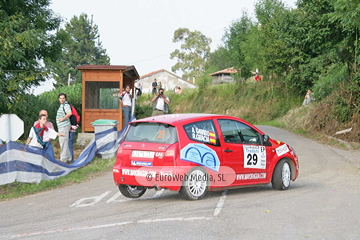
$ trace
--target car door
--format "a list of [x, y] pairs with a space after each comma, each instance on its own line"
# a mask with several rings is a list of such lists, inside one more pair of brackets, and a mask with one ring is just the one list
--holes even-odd
[[266, 182], [266, 170], [268, 166], [267, 159], [267, 154], [266, 147], [262, 145], [261, 134], [251, 127], [246, 124], [236, 120], [230, 119], [218, 119], [218, 123], [220, 127], [222, 136], [220, 140], [224, 164], [232, 168], [236, 174], [234, 185], [242, 185], [257, 184]]

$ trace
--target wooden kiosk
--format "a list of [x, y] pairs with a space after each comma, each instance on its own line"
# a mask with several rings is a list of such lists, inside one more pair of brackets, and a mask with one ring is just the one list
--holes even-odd
[[134, 96], [134, 84], [135, 80], [140, 78], [134, 66], [112, 65], [83, 65], [77, 68], [82, 72], [82, 132], [94, 132], [94, 127], [89, 123], [91, 123], [99, 119], [107, 119], [116, 120], [119, 122], [118, 126], [118, 130], [122, 129], [123, 125], [123, 120], [122, 107], [118, 99], [123, 90], [125, 85], [130, 85], [132, 90], [132, 96]]

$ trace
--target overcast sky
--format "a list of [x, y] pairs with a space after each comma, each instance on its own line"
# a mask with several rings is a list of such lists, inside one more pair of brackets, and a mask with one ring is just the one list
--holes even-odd
[[[254, 17], [254, 6], [257, 0], [226, 0], [222, 1], [216, 0], [102, 0], [52, 0], [50, 7], [54, 13], [63, 17], [65, 21], [69, 21], [74, 15], [78, 16], [82, 13], [86, 13], [90, 17], [92, 14], [94, 22], [98, 27], [103, 48], [106, 49], [112, 65], [134, 65], [140, 76], [162, 69], [170, 71], [176, 60], [170, 60], [170, 53], [179, 47], [179, 44], [172, 43], [173, 33], [179, 28], [187, 28], [191, 31], [197, 30], [206, 36], [212, 39], [211, 51], [214, 51], [221, 44], [221, 40], [226, 28], [230, 26], [231, 22], [240, 18], [243, 11], [246, 10], [250, 16]], [[48, 82], [36, 89], [34, 93], [37, 94], [50, 89], [52, 84]], [[289, 7], [295, 7], [296, 0], [282, 0]], [[181, 75], [178, 71], [176, 74]]]

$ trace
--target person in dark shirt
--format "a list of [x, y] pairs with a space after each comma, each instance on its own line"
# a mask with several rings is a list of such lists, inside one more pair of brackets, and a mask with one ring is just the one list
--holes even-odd
[[154, 81], [152, 84], [152, 93], [154, 96], [157, 92], [157, 83], [155, 78]]

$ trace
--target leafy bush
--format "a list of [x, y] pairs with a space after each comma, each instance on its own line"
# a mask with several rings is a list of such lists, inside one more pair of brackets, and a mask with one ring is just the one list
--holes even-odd
[[326, 75], [322, 76], [320, 76], [319, 80], [316, 82], [313, 88], [313, 92], [315, 93], [315, 98], [318, 100], [324, 99], [325, 97], [329, 96], [332, 92], [338, 88], [340, 82], [341, 82], [345, 81], [348, 75], [346, 65], [339, 64], [335, 64], [331, 66]]
[[[73, 85], [60, 87], [51, 91], [42, 93], [38, 98], [38, 106], [42, 106], [40, 107], [42, 108], [38, 110], [44, 109], [48, 111], [49, 115], [49, 120], [54, 123], [56, 122], [56, 114], [59, 107], [59, 103], [58, 96], [61, 93], [65, 93], [67, 96], [67, 101], [76, 108], [77, 111], [80, 116], [82, 116], [82, 84], [75, 84]], [[55, 128], [56, 128], [56, 124], [54, 124]], [[81, 129], [81, 127], [78, 128]], [[81, 121], [80, 124], [81, 126]]]

